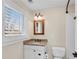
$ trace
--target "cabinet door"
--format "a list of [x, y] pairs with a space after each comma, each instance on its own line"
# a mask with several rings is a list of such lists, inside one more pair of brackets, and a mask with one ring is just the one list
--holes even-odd
[[36, 51], [34, 55], [35, 55], [35, 58], [33, 59], [44, 59], [44, 47], [40, 46], [35, 46], [35, 49]]
[[3, 48], [3, 59], [23, 59], [23, 46], [22, 42], [18, 42], [4, 47]]
[[28, 45], [24, 45], [24, 59], [34, 59], [34, 55], [35, 49], [34, 51], [33, 46]]
[[44, 47], [40, 46], [35, 46], [25, 45], [24, 48], [24, 59], [44, 59]]

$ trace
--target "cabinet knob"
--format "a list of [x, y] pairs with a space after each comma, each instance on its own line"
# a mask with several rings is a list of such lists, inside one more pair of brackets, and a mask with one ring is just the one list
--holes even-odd
[[36, 50], [33, 50], [33, 52], [36, 52]]
[[41, 56], [40, 52], [38, 55]]

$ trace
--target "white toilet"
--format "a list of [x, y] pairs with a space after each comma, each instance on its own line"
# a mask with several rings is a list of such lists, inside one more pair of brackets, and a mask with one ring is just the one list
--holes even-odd
[[65, 55], [65, 48], [61, 47], [53, 47], [52, 50], [52, 54], [53, 52], [54, 59], [63, 59], [63, 58]]

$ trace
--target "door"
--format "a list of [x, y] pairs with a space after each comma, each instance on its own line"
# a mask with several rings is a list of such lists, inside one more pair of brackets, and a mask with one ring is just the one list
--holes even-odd
[[68, 14], [65, 16], [67, 16], [66, 23], [66, 50], [67, 54], [66, 52], [67, 56], [67, 59], [75, 59], [73, 55], [73, 54], [76, 50], [76, 42], [75, 44], [76, 40], [76, 34], [75, 36], [76, 32], [75, 28], [76, 22], [74, 19], [74, 17]]

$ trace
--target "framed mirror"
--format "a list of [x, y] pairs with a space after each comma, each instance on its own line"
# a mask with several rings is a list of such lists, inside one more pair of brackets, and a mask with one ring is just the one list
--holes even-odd
[[44, 35], [44, 20], [40, 21], [42, 20], [37, 20], [39, 21], [34, 21], [34, 35]]

